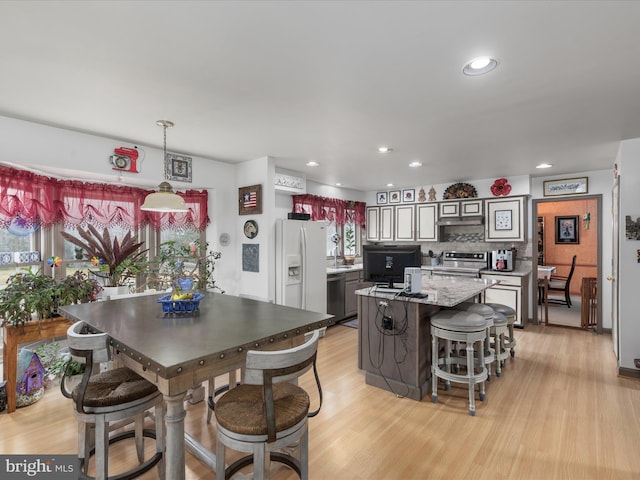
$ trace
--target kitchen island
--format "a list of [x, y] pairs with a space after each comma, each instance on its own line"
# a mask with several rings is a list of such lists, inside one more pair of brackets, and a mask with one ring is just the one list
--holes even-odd
[[372, 287], [358, 290], [358, 316], [359, 320], [358, 345], [358, 367], [365, 371], [365, 380], [367, 384], [388, 390], [400, 397], [406, 397], [419, 401], [431, 391], [431, 350], [430, 317], [442, 308], [449, 308], [466, 301], [472, 301], [477, 298], [487, 289], [497, 284], [491, 280], [456, 277], [438, 277], [428, 278], [423, 276], [421, 295], [427, 295], [423, 298], [402, 296], [398, 293], [388, 292]]

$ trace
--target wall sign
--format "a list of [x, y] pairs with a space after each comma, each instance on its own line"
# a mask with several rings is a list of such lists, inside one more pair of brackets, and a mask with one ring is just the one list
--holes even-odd
[[553, 196], [564, 195], [583, 194], [588, 193], [588, 177], [565, 179], [543, 181], [543, 192], [544, 196]]

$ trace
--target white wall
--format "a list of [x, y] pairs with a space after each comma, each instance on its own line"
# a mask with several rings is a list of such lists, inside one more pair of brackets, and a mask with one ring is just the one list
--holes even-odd
[[640, 177], [640, 138], [621, 142], [618, 160], [620, 176], [620, 198], [619, 221], [620, 228], [618, 284], [619, 292], [619, 367], [636, 371], [633, 360], [640, 357], [640, 324], [638, 320], [640, 309], [640, 298], [638, 286], [640, 285], [640, 263], [638, 262], [640, 246], [640, 241], [625, 239], [625, 216], [631, 216], [634, 221], [640, 216], [640, 189], [637, 182]]
[[[0, 129], [2, 136], [0, 147], [0, 161], [34, 168], [52, 175], [54, 171], [65, 173], [61, 177], [90, 181], [118, 183], [154, 189], [164, 178], [162, 149], [139, 145], [144, 151], [145, 157], [139, 169], [140, 174], [113, 172], [108, 159], [116, 147], [133, 145], [109, 138], [86, 134], [0, 116]], [[222, 251], [222, 256], [216, 263], [216, 279], [218, 284], [230, 294], [238, 291], [237, 265], [239, 236], [236, 232], [237, 206], [236, 170], [234, 165], [193, 156], [193, 183], [171, 182], [175, 190], [198, 189], [209, 190], [209, 214], [211, 222], [206, 231], [211, 248]], [[229, 232], [233, 240], [228, 247], [220, 247], [218, 239], [222, 232]]]
[[[236, 193], [237, 188], [260, 184], [262, 185], [262, 214], [256, 215], [237, 215], [239, 206], [235, 206], [236, 221], [239, 255], [237, 263], [238, 267], [238, 293], [267, 300], [275, 300], [275, 279], [274, 266], [275, 246], [274, 242], [275, 234], [275, 194], [273, 186], [273, 181], [275, 168], [273, 159], [269, 157], [264, 157], [237, 165], [236, 176]], [[248, 272], [242, 271], [242, 244], [259, 244], [259, 272]], [[253, 239], [248, 239], [244, 234], [244, 223], [249, 220], [254, 220], [258, 226], [258, 235]]]

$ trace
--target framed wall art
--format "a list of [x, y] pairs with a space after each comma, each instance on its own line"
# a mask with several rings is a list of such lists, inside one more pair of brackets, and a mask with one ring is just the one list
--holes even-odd
[[495, 210], [495, 230], [512, 230], [512, 210]]
[[401, 191], [399, 190], [393, 190], [395, 191], [390, 191], [388, 194], [388, 199], [389, 203], [400, 203], [401, 201]]
[[376, 203], [379, 205], [388, 203], [388, 199], [387, 192], [378, 192], [376, 195]]
[[555, 244], [579, 244], [579, 216], [555, 216]]
[[579, 178], [562, 179], [545, 181], [543, 183], [543, 192], [544, 196], [556, 196], [563, 195], [584, 194], [588, 193], [588, 177], [581, 177]]
[[192, 158], [180, 155], [171, 154], [167, 154], [165, 160], [165, 170], [167, 174], [167, 179], [172, 180], [186, 182], [192, 182]]
[[415, 200], [415, 189], [404, 189], [402, 192], [402, 202], [407, 203], [413, 203]]
[[252, 185], [254, 186], [242, 187], [239, 188], [239, 215], [243, 215], [262, 214], [262, 185]]

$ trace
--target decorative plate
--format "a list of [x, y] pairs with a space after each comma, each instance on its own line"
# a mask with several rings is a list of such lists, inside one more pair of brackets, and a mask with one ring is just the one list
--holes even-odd
[[478, 197], [475, 187], [467, 183], [457, 183], [450, 186], [445, 190], [443, 195], [443, 199], [472, 198]]
[[244, 227], [244, 233], [247, 238], [251, 239], [255, 238], [258, 234], [258, 224], [253, 220], [249, 220], [245, 222]]
[[230, 242], [230, 235], [227, 233], [222, 233], [219, 238], [219, 243], [220, 241], [221, 246], [228, 246]]
[[511, 191], [512, 187], [508, 183], [507, 178], [500, 178], [496, 179], [494, 183], [490, 188], [491, 191], [494, 196], [508, 195]]

